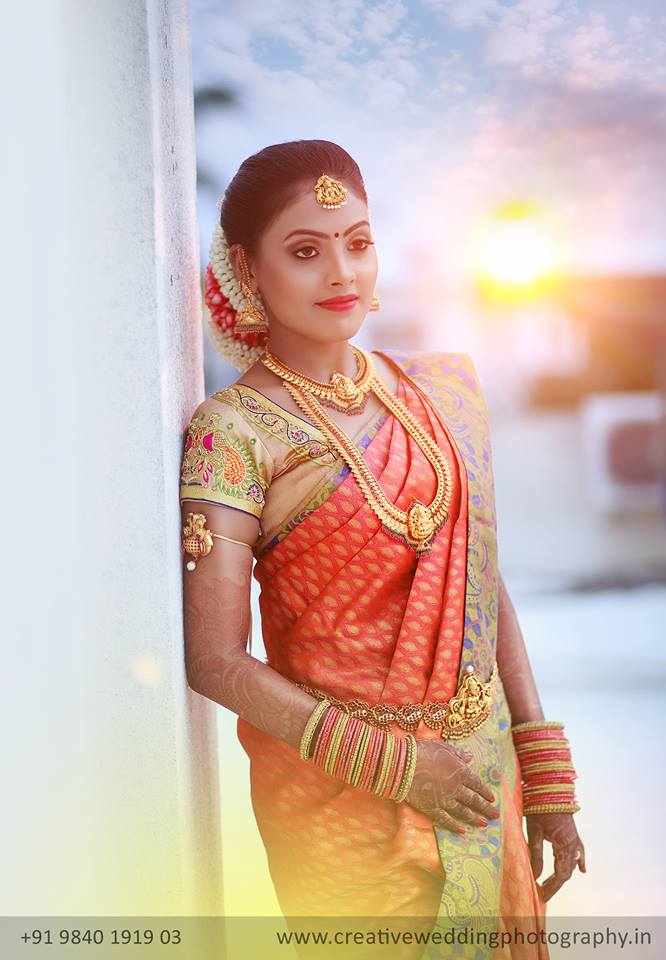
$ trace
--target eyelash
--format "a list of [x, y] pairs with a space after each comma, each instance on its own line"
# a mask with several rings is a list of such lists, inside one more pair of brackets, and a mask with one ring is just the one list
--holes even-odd
[[[305, 260], [315, 259], [314, 255], [305, 257], [298, 255], [304, 250], [317, 250], [313, 245], [305, 245], [294, 251], [294, 255], [300, 259]], [[364, 252], [367, 247], [374, 244], [374, 242], [363, 238], [357, 238], [351, 242], [352, 244], [361, 242], [365, 245], [361, 248], [356, 248], [351, 251], [360, 253]]]

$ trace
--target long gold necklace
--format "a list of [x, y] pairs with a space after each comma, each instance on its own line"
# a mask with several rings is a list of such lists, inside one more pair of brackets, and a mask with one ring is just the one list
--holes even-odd
[[284, 380], [302, 387], [310, 393], [319, 397], [322, 404], [349, 414], [361, 414], [365, 408], [371, 388], [371, 382], [374, 372], [371, 358], [357, 347], [350, 345], [357, 364], [357, 373], [353, 379], [339, 372], [333, 372], [329, 384], [309, 377], [286, 366], [267, 349], [261, 357], [262, 362], [273, 372]]
[[[373, 371], [370, 378], [370, 388], [415, 440], [434, 469], [437, 480], [435, 496], [428, 506], [414, 497], [405, 512], [388, 499], [357, 447], [336, 422], [330, 418], [312, 391], [308, 390], [308, 378], [286, 367], [278, 361], [280, 368], [288, 371], [289, 379], [283, 377], [283, 385], [303, 412], [317, 425], [330, 444], [347, 464], [372, 510], [389, 533], [406, 543], [420, 555], [429, 551], [435, 535], [448, 518], [452, 489], [451, 471], [448, 462], [431, 437], [413, 417], [405, 405], [385, 388]], [[366, 360], [372, 372], [371, 360], [366, 354]]]

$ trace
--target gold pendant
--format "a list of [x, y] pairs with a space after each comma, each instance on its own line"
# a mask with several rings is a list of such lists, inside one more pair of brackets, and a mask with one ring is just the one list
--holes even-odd
[[417, 500], [412, 503], [407, 512], [407, 527], [408, 533], [411, 539], [420, 544], [426, 544], [432, 536], [435, 531], [436, 526], [430, 508]]
[[349, 377], [343, 374], [335, 372], [331, 377], [331, 381], [336, 397], [346, 404], [353, 404], [358, 402], [360, 393], [359, 389]]

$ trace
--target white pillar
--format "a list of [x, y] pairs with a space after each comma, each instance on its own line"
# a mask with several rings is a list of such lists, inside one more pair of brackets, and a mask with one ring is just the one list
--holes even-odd
[[3, 691], [2, 900], [4, 915], [149, 915], [220, 914], [222, 905], [214, 705], [188, 691], [183, 664], [179, 541], [178, 476], [183, 430], [203, 391], [188, 0], [40, 0], [3, 9], [2, 50], [3, 128], [10, 145], [1, 170], [4, 343], [2, 376], [4, 544], [2, 578]]

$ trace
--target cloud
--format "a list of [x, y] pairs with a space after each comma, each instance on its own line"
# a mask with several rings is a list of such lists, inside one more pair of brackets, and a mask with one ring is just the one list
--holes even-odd
[[400, 0], [386, 0], [374, 6], [366, 6], [363, 19], [362, 32], [366, 40], [375, 43], [385, 40], [393, 33], [408, 14], [408, 7]]
[[600, 12], [584, 0], [520, 0], [512, 3], [495, 0], [473, 0], [469, 3], [449, 3], [442, 0], [425, 0], [441, 22], [454, 30], [472, 32], [478, 37], [484, 51], [486, 67], [514, 68], [527, 77], [549, 78], [575, 88], [611, 89], [629, 83], [650, 90], [660, 88], [666, 92], [666, 58], [664, 54], [664, 30], [650, 30], [651, 17], [641, 12], [642, 3], [633, 4], [634, 11], [629, 17], [621, 16], [615, 3]]
[[[198, 135], [202, 160], [212, 171], [223, 163], [225, 173], [249, 153], [270, 142], [313, 136], [337, 140], [361, 161], [368, 187], [377, 184], [375, 208], [419, 231], [418, 220], [432, 221], [432, 197], [444, 198], [436, 223], [461, 224], [504, 195], [542, 196], [559, 205], [567, 216], [594, 221], [593, 210], [616, 231], [623, 219], [665, 246], [664, 230], [655, 213], [666, 201], [662, 172], [665, 166], [666, 18], [660, 27], [647, 0], [635, 0], [628, 12], [615, 2], [603, 5], [581, 0], [470, 0], [464, 3], [434, 0], [312, 0], [306, 6], [282, 0], [251, 0], [224, 4], [193, 0], [195, 80], [198, 84], [223, 83], [238, 89], [239, 110], [200, 118]], [[618, 232], [618, 246], [638, 242]], [[387, 182], [401, 187], [385, 200]]]
[[489, 27], [501, 16], [504, 9], [503, 4], [496, 0], [462, 0], [462, 2], [450, 2], [450, 0], [426, 0], [428, 6], [444, 15], [454, 28], [464, 30]]

